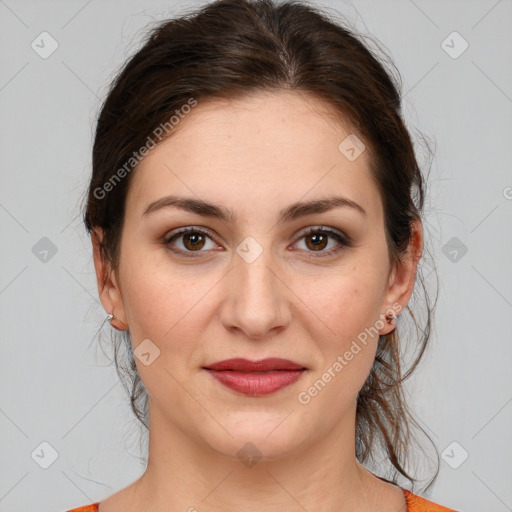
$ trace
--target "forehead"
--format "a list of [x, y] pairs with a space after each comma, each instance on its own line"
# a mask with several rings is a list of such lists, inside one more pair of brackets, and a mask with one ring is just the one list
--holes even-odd
[[168, 193], [185, 193], [221, 203], [231, 202], [233, 209], [256, 200], [269, 207], [276, 201], [278, 210], [286, 198], [294, 202], [306, 196], [309, 200], [336, 191], [361, 204], [379, 203], [378, 193], [370, 173], [368, 151], [364, 151], [354, 160], [350, 161], [340, 149], [340, 144], [353, 134], [351, 129], [339, 116], [331, 105], [311, 95], [284, 91], [268, 93], [261, 92], [233, 100], [210, 99], [200, 102], [176, 124], [170, 137], [153, 148], [137, 167], [127, 199], [134, 208], [142, 209], [144, 204]]

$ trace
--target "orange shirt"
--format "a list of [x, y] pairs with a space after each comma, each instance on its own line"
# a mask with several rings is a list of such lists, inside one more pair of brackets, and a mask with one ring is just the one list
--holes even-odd
[[[447, 508], [443, 506], [436, 504], [410, 492], [409, 490], [402, 489], [407, 505], [407, 512], [458, 512], [453, 509]], [[99, 502], [92, 504], [66, 511], [68, 512], [98, 512]]]

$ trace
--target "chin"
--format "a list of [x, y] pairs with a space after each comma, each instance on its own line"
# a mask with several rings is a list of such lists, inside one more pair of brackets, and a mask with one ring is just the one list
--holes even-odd
[[224, 421], [223, 425], [229, 435], [223, 430], [212, 440], [210, 431], [206, 441], [212, 449], [228, 457], [241, 462], [250, 467], [259, 461], [271, 461], [288, 456], [303, 445], [306, 440], [304, 429], [300, 428], [290, 416], [261, 413], [257, 414], [253, 412], [233, 421]]

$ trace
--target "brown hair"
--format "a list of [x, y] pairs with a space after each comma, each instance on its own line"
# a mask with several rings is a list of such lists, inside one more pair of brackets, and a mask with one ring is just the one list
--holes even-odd
[[[394, 263], [404, 255], [411, 239], [411, 222], [421, 218], [424, 203], [425, 187], [409, 134], [402, 119], [399, 87], [374, 54], [356, 34], [319, 9], [298, 1], [246, 0], [217, 0], [181, 17], [160, 22], [148, 35], [143, 45], [124, 65], [112, 84], [99, 115], [93, 149], [93, 169], [84, 217], [89, 235], [96, 226], [104, 232], [101, 249], [106, 262], [117, 268], [126, 197], [137, 162], [136, 153], [160, 132], [158, 127], [169, 126], [169, 119], [193, 101], [214, 98], [230, 99], [259, 91], [288, 90], [314, 95], [332, 105], [333, 113], [365, 142], [371, 161], [371, 172], [383, 200], [390, 262]], [[430, 336], [432, 307], [419, 267], [416, 281], [421, 284], [426, 306], [426, 318], [422, 326], [407, 305], [417, 335], [416, 356], [405, 375], [401, 373], [398, 328], [386, 336], [380, 336], [373, 368], [358, 396], [356, 424], [356, 456], [360, 462], [375, 462], [378, 448], [392, 465], [388, 481], [395, 483], [400, 473], [413, 484], [416, 480], [406, 469], [413, 439], [411, 424], [417, 427], [434, 443], [416, 421], [407, 406], [402, 384], [416, 368], [425, 351]], [[148, 428], [148, 396], [137, 372], [128, 331], [113, 341], [116, 368], [130, 396], [132, 410], [144, 426]], [[119, 365], [118, 352], [123, 340], [128, 364]], [[425, 490], [433, 484], [439, 471], [439, 458], [436, 449], [437, 471]]]

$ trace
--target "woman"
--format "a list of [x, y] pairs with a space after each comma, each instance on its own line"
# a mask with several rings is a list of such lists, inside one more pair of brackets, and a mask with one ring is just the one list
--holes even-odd
[[[136, 415], [150, 431], [147, 471], [135, 482], [99, 503], [73, 510], [87, 512], [278, 510], [354, 512], [449, 511], [396, 484], [398, 474], [415, 481], [406, 468], [411, 417], [403, 397], [397, 321], [412, 295], [423, 250], [422, 209], [425, 189], [409, 135], [400, 116], [400, 96], [389, 74], [357, 37], [316, 9], [297, 2], [274, 3], [270, 0], [219, 0], [181, 18], [162, 23], [124, 67], [112, 86], [98, 120], [85, 222], [91, 237], [100, 298], [113, 327], [121, 332], [131, 358], [131, 404]], [[362, 465], [375, 459], [380, 445], [396, 475], [389, 479], [374, 474]], [[422, 330], [416, 366], [429, 338], [430, 308], [427, 324]]]

